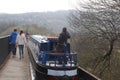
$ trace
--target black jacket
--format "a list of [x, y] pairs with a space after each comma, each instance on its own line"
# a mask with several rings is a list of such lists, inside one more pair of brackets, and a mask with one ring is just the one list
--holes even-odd
[[58, 40], [58, 44], [66, 44], [67, 43], [67, 39], [71, 37], [70, 36], [68, 32], [62, 32], [59, 36]]

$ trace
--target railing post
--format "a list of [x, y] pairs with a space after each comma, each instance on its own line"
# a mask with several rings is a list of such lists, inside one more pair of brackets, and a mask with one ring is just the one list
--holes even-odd
[[46, 64], [46, 54], [44, 53], [42, 53], [42, 64]]

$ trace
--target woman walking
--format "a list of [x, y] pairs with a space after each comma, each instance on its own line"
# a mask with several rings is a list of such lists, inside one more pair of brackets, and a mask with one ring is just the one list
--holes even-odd
[[24, 58], [24, 47], [26, 42], [26, 38], [25, 35], [22, 30], [21, 30], [18, 36], [17, 37], [16, 42], [18, 46], [19, 50], [19, 53], [20, 59]]

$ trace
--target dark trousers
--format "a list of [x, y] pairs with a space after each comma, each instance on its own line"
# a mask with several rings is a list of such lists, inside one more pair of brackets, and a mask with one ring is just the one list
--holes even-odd
[[[65, 45], [63, 44], [58, 44], [57, 47], [57, 51], [61, 53], [61, 54], [65, 54]], [[67, 63], [66, 60], [66, 56], [65, 55], [63, 56], [58, 56], [58, 60], [59, 64], [66, 64]]]
[[23, 56], [24, 54], [24, 45], [18, 45], [19, 49], [19, 53], [20, 57], [21, 58], [25, 57]]
[[65, 50], [64, 49], [64, 45], [62, 44], [58, 44], [57, 47], [57, 51], [59, 52], [63, 52], [63, 54]]
[[14, 54], [12, 55], [16, 55], [16, 44], [10, 44], [10, 51]]

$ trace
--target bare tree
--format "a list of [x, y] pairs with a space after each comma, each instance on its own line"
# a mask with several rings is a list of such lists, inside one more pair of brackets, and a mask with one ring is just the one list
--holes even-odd
[[[111, 57], [113, 53], [114, 46], [116, 41], [118, 41], [120, 34], [120, 0], [88, 0], [88, 3], [86, 4], [80, 4], [80, 8], [77, 8], [77, 11], [73, 13], [71, 18], [70, 19], [71, 22], [70, 22], [73, 27], [74, 28], [76, 29], [77, 27], [77, 31], [79, 31], [83, 28], [87, 29], [90, 34], [95, 38], [102, 42], [104, 42], [104, 44], [108, 45], [107, 49], [102, 54], [102, 56], [96, 57], [94, 66], [94, 70], [97, 70], [97, 73], [98, 71], [100, 76], [101, 74], [102, 76], [102, 74], [106, 69], [110, 69], [108, 70], [112, 69], [110, 68], [111, 64]], [[104, 65], [102, 67], [98, 66], [100, 65]], [[83, 10], [82, 12], [81, 9], [81, 8], [82, 6]], [[99, 71], [97, 69], [98, 67], [99, 69]]]

